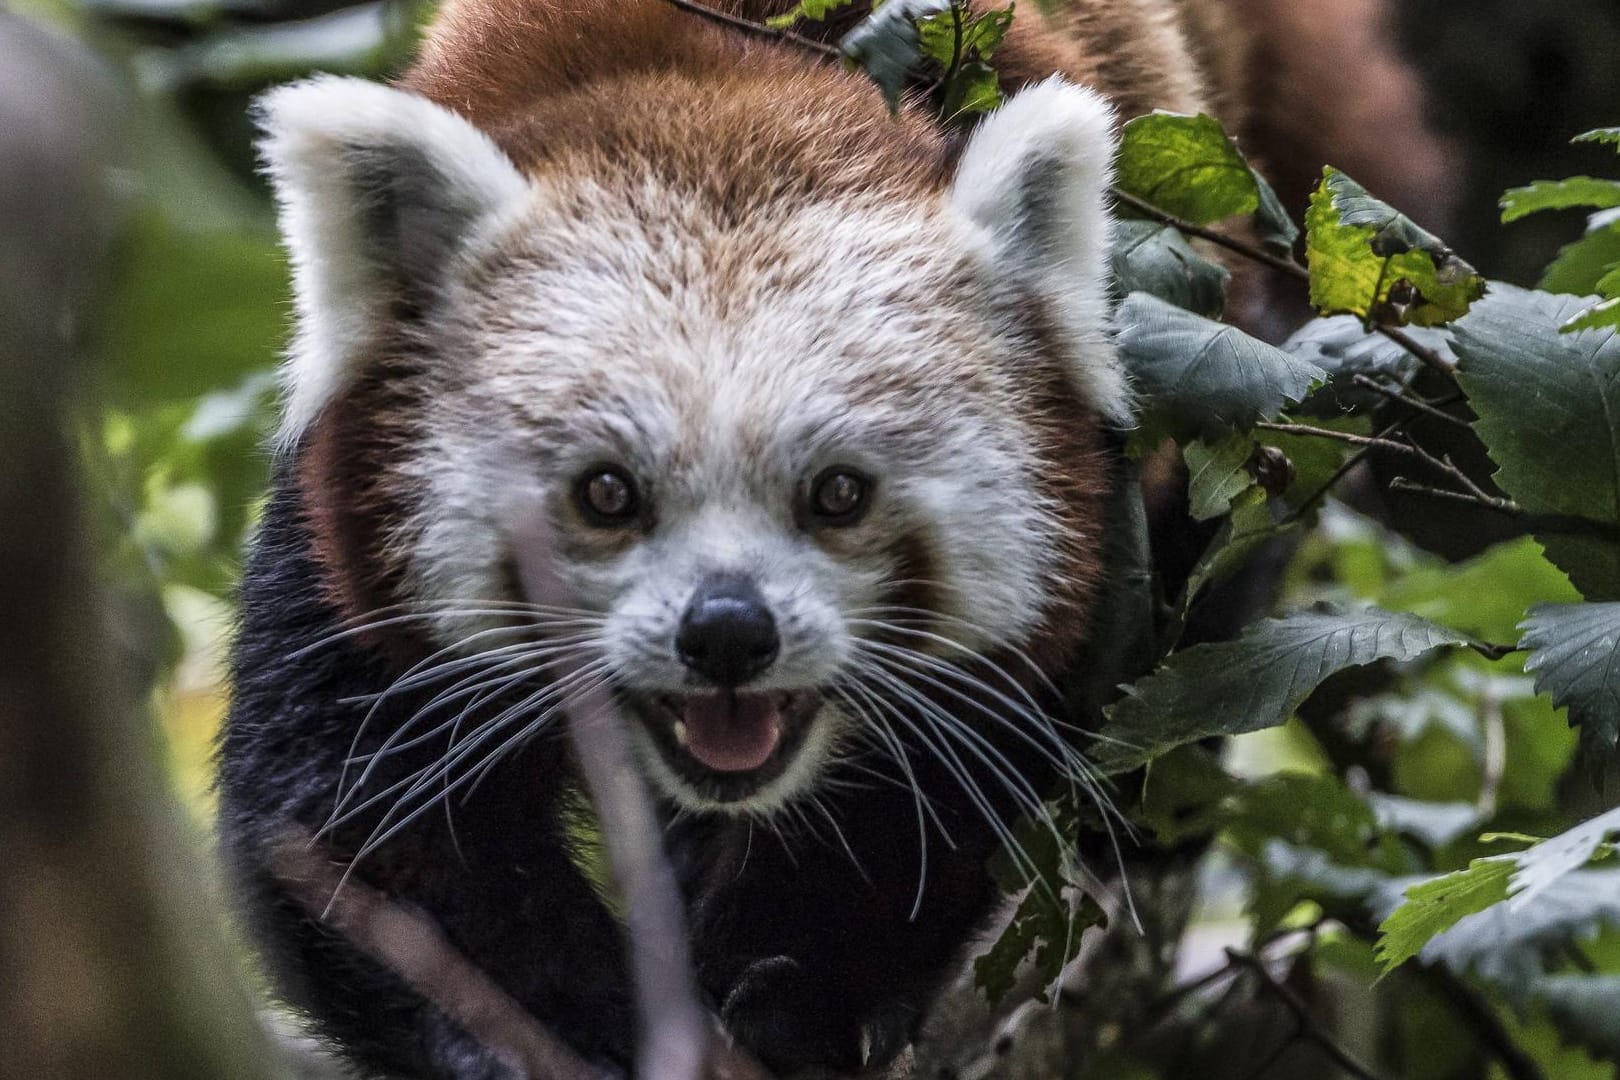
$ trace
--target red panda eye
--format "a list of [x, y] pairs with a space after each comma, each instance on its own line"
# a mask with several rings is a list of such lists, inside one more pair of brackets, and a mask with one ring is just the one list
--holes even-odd
[[593, 525], [604, 526], [622, 525], [634, 518], [638, 509], [638, 498], [634, 483], [627, 473], [615, 466], [588, 471], [576, 486], [576, 498], [587, 520]]
[[865, 477], [847, 468], [835, 467], [823, 471], [814, 482], [811, 494], [812, 512], [826, 524], [838, 525], [853, 524], [865, 507], [870, 485]]

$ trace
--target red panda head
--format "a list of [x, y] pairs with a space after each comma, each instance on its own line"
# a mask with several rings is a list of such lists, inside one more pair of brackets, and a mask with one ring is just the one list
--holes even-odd
[[[780, 77], [767, 92], [742, 75], [720, 88], [671, 74], [585, 89], [489, 132], [416, 93], [351, 79], [323, 78], [275, 91], [263, 102], [264, 144], [294, 270], [299, 330], [287, 367], [283, 448], [293, 454], [325, 587], [348, 618], [367, 620], [398, 605], [422, 618], [416, 648], [487, 659], [497, 672], [573, 655], [576, 674], [608, 683], [631, 711], [650, 778], [670, 797], [692, 808], [767, 811], [809, 789], [830, 761], [863, 745], [888, 746], [1010, 656], [1048, 666], [1074, 649], [1100, 560], [1101, 426], [1126, 415], [1126, 388], [1106, 335], [1110, 109], [1092, 92], [1054, 80], [1026, 90], [981, 124], [960, 151], [922, 122], [893, 120], [853, 77], [793, 74], [786, 109]], [[513, 520], [544, 513], [574, 608], [565, 612], [528, 608], [513, 572]], [[556, 690], [534, 697], [531, 721], [556, 704]]]

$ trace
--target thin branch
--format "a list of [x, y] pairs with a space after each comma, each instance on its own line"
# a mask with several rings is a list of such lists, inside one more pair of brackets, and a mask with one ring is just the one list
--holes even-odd
[[310, 917], [335, 930], [399, 977], [505, 1063], [533, 1080], [599, 1080], [603, 1075], [542, 1026], [445, 938], [437, 926], [424, 916], [351, 878], [344, 882], [340, 865], [321, 843], [306, 832], [289, 827], [273, 850], [272, 863], [277, 879]]
[[1291, 258], [1280, 256], [1207, 227], [1197, 225], [1171, 214], [1116, 186], [1110, 189], [1115, 199], [1149, 218], [1160, 222], [1188, 235], [1196, 236], [1303, 281], [1309, 281], [1309, 270]]
[[1275, 979], [1258, 958], [1227, 948], [1229, 960], [1255, 973], [1263, 986], [1277, 997], [1290, 1011], [1299, 1025], [1300, 1036], [1315, 1044], [1336, 1064], [1359, 1080], [1380, 1080], [1378, 1075], [1359, 1062], [1340, 1046], [1319, 1024], [1308, 1006], [1292, 989]]
[[788, 30], [776, 28], [724, 12], [690, 0], [665, 0], [676, 8], [714, 23], [757, 37], [789, 44], [827, 59], [842, 61], [845, 57], [837, 47]]
[[1611, 543], [1620, 543], [1620, 526], [1576, 515], [1538, 513], [1527, 510], [1512, 500], [1488, 496], [1482, 497], [1470, 492], [1458, 492], [1416, 483], [1404, 477], [1394, 477], [1390, 483], [1390, 489], [1461, 502], [1491, 510], [1523, 522], [1529, 532], [1588, 537]]
[[1260, 429], [1289, 434], [1330, 439], [1369, 449], [1382, 449], [1410, 455], [1414, 450], [1409, 444], [1389, 439], [1383, 435], [1365, 436], [1302, 424], [1294, 423], [1259, 422], [1255, 426]]
[[1362, 373], [1354, 373], [1351, 380], [1355, 385], [1379, 394], [1392, 401], [1442, 421], [1471, 430], [1471, 426], [1467, 420], [1446, 412], [1427, 400], [1413, 397], [1388, 387]]
[[[696, 1080], [704, 1071], [712, 1024], [699, 1000], [678, 886], [662, 847], [662, 831], [633, 760], [628, 725], [598, 681], [575, 679], [579, 672], [558, 664], [555, 673], [559, 685], [583, 684], [564, 704], [570, 734], [589, 793], [597, 812], [619, 890], [625, 899], [631, 966], [642, 1027], [638, 1074], [656, 1080]], [[551, 530], [541, 513], [515, 523], [513, 552], [524, 592], [528, 600], [543, 605], [566, 605], [569, 593], [555, 567]]]
[[1448, 361], [1437, 351], [1422, 345], [1400, 328], [1378, 323], [1372, 328], [1387, 339], [1399, 345], [1430, 368], [1450, 379], [1455, 379], [1455, 365]]

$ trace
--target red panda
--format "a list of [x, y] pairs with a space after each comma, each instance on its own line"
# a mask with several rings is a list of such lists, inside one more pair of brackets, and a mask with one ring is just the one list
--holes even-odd
[[[1247, 58], [1260, 42], [1215, 0], [1071, 0], [1046, 20], [1022, 8], [997, 62], [1011, 97], [964, 138], [912, 109], [895, 118], [866, 81], [801, 50], [701, 20], [661, 0], [450, 0], [413, 68], [394, 86], [325, 77], [271, 92], [262, 104], [263, 146], [293, 264], [297, 313], [274, 489], [244, 577], [232, 705], [221, 751], [224, 834], [281, 989], [360, 1065], [395, 1075], [470, 1078], [504, 1074], [455, 1024], [298, 907], [274, 875], [270, 854], [287, 824], [321, 832], [364, 880], [423, 911], [510, 996], [590, 1059], [625, 1070], [635, 1038], [618, 925], [575, 859], [569, 823], [579, 782], [553, 722], [569, 689], [545, 675], [563, 657], [578, 685], [608, 687], [631, 722], [640, 765], [670, 818], [666, 841], [687, 898], [700, 984], [727, 1030], [774, 1071], [875, 1066], [897, 1055], [997, 894], [983, 866], [1054, 782], [1092, 779], [1069, 733], [1116, 678], [1105, 613], [1129, 391], [1109, 338], [1108, 186], [1118, 120], [1153, 107], [1215, 110], [1243, 128]], [[527, 511], [546, 515], [572, 606], [532, 605], [516, 583], [510, 522]], [[778, 6], [747, 2], [726, 9], [756, 19]]]

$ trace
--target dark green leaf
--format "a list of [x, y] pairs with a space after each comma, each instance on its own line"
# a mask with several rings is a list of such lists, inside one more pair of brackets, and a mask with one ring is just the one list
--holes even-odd
[[1229, 578], [1246, 563], [1250, 556], [1270, 542], [1301, 526], [1298, 521], [1279, 518], [1265, 492], [1257, 486], [1251, 486], [1232, 499], [1230, 514], [1208, 545], [1190, 574], [1175, 618], [1178, 627], [1201, 591], [1209, 585]]
[[1528, 511], [1540, 515], [1561, 515], [1589, 519], [1615, 531], [1611, 535], [1558, 528], [1554, 522], [1534, 530], [1554, 562], [1566, 571], [1588, 600], [1620, 599], [1620, 428], [1620, 337], [1606, 330], [1560, 334], [1559, 327], [1588, 302], [1581, 299], [1499, 285], [1453, 328], [1459, 380], [1478, 419], [1474, 426], [1499, 468], [1494, 481]]
[[1177, 306], [1211, 318], [1218, 318], [1224, 308], [1226, 283], [1231, 275], [1226, 268], [1199, 255], [1177, 229], [1152, 221], [1125, 219], [1117, 223], [1113, 240], [1112, 265], [1117, 288], [1122, 295], [1137, 291], [1147, 292]]
[[1257, 730], [1281, 724], [1324, 679], [1338, 671], [1384, 659], [1411, 660], [1441, 646], [1467, 643], [1466, 637], [1415, 616], [1371, 609], [1359, 611], [1311, 611], [1253, 623], [1236, 641], [1198, 645], [1171, 656], [1155, 673], [1125, 689], [1124, 696], [1107, 711], [1109, 742], [1096, 748], [1097, 763], [1109, 771], [1121, 771], [1144, 764], [1172, 747], [1209, 737]]
[[1495, 856], [1475, 860], [1466, 868], [1411, 886], [1405, 890], [1405, 901], [1380, 923], [1377, 955], [1387, 972], [1419, 953], [1436, 936], [1455, 925], [1466, 916], [1482, 910], [1505, 899], [1508, 893], [1508, 884], [1515, 865], [1512, 856]]
[[1620, 740], [1620, 602], [1584, 604], [1542, 604], [1530, 609], [1520, 647], [1531, 651], [1524, 668], [1536, 674], [1536, 690], [1549, 694], [1556, 705], [1568, 708], [1571, 724], [1581, 725], [1583, 740], [1591, 750], [1613, 749]]
[[889, 0], [874, 10], [841, 40], [840, 49], [849, 60], [864, 71], [879, 87], [891, 111], [897, 111], [909, 75], [923, 60], [916, 21], [925, 16], [950, 9], [950, 0]]
[[1328, 167], [1321, 185], [1313, 193], [1307, 216], [1307, 258], [1310, 269], [1311, 303], [1323, 314], [1347, 313], [1380, 321], [1432, 325], [1459, 318], [1484, 291], [1484, 279], [1440, 240], [1388, 205], [1370, 196], [1360, 185], [1341, 172]]
[[1183, 450], [1188, 472], [1189, 511], [1196, 520], [1205, 520], [1227, 513], [1231, 508], [1232, 500], [1254, 483], [1245, 466], [1254, 450], [1254, 441], [1247, 436], [1237, 435], [1213, 444], [1197, 441], [1188, 443]]
[[1253, 177], [1256, 183], [1259, 198], [1255, 219], [1261, 237], [1265, 242], [1282, 251], [1291, 251], [1300, 234], [1300, 228], [1289, 215], [1269, 182], [1257, 172], [1253, 172]]
[[1510, 189], [1504, 193], [1500, 201], [1502, 211], [1501, 220], [1506, 224], [1540, 211], [1585, 207], [1603, 209], [1620, 206], [1620, 182], [1583, 176], [1577, 176], [1561, 180], [1541, 180], [1524, 187]]
[[1297, 402], [1326, 375], [1321, 369], [1247, 335], [1236, 328], [1198, 316], [1148, 294], [1137, 292], [1127, 296], [1117, 316], [1121, 354], [1140, 396], [1142, 425], [1146, 433], [1168, 432], [1181, 441], [1196, 437], [1218, 440], [1237, 430], [1249, 430], [1258, 420], [1274, 418], [1289, 404]]

